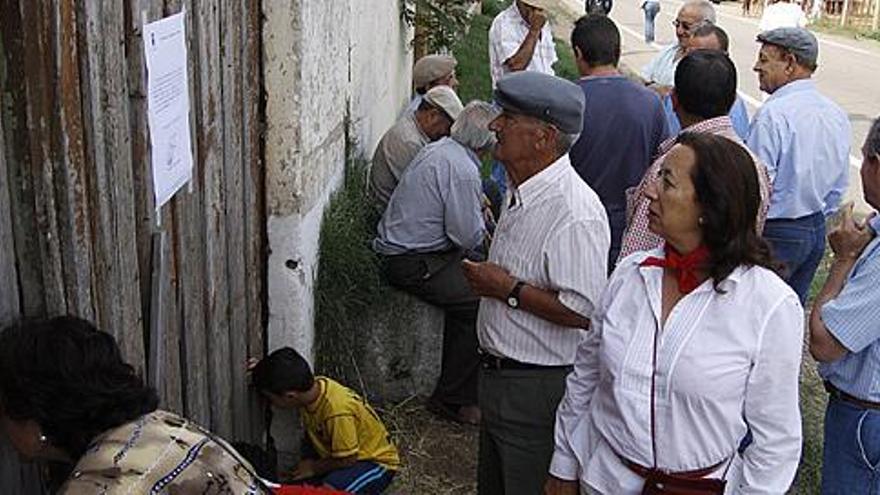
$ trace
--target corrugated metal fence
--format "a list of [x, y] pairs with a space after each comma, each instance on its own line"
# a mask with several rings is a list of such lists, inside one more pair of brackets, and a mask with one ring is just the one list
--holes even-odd
[[[72, 313], [91, 319], [116, 336], [126, 357], [160, 390], [164, 408], [179, 411], [230, 439], [254, 439], [262, 429], [247, 388], [243, 368], [247, 355], [261, 355], [264, 345], [265, 220], [261, 137], [260, 0], [3, 0], [0, 15], [0, 240], [0, 324], [16, 317]], [[195, 164], [193, 192], [182, 191], [162, 211], [160, 222], [155, 217], [152, 195], [141, 26], [144, 19], [153, 20], [186, 9]], [[35, 492], [23, 486], [10, 455], [0, 445], [0, 485], [4, 494]]]

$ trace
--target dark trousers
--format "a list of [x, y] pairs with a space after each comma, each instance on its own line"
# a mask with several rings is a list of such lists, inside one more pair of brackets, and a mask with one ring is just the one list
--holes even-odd
[[768, 219], [764, 229], [764, 237], [771, 244], [774, 258], [784, 263], [784, 278], [797, 294], [802, 304], [806, 301], [812, 280], [824, 253], [826, 232], [824, 216], [821, 212], [795, 219]]
[[471, 290], [461, 268], [462, 253], [458, 251], [451, 252], [389, 256], [383, 257], [383, 271], [390, 284], [444, 310], [445, 317], [441, 374], [431, 400], [452, 406], [477, 405], [477, 386], [479, 362], [476, 329], [476, 321], [479, 299]]
[[478, 495], [533, 495], [542, 493], [554, 449], [554, 431], [556, 410], [564, 393], [565, 380], [570, 368], [558, 368], [539, 370], [482, 370], [480, 376], [480, 408], [482, 413], [479, 442]]

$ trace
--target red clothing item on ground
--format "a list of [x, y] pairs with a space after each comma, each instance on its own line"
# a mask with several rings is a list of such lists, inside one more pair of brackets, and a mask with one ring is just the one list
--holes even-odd
[[344, 495], [349, 493], [321, 487], [317, 487], [293, 485], [286, 485], [274, 489], [275, 495]]

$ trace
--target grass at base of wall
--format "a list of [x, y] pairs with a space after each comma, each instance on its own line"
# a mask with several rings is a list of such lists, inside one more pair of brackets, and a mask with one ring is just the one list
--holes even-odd
[[316, 369], [353, 386], [356, 382], [355, 377], [348, 376], [353, 365], [358, 339], [358, 320], [372, 307], [382, 306], [390, 289], [382, 280], [378, 265], [378, 258], [368, 244], [374, 236], [378, 215], [369, 207], [370, 203], [366, 189], [366, 173], [368, 164], [364, 159], [350, 159], [346, 165], [344, 181], [325, 211], [321, 228], [319, 246], [319, 266], [315, 287], [315, 343]]

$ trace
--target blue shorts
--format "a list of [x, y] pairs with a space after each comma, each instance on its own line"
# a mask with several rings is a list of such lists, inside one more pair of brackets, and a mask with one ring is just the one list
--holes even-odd
[[397, 471], [388, 469], [374, 462], [368, 461], [359, 461], [350, 467], [330, 472], [321, 479], [321, 483], [346, 492], [369, 495], [380, 494], [389, 486]]

